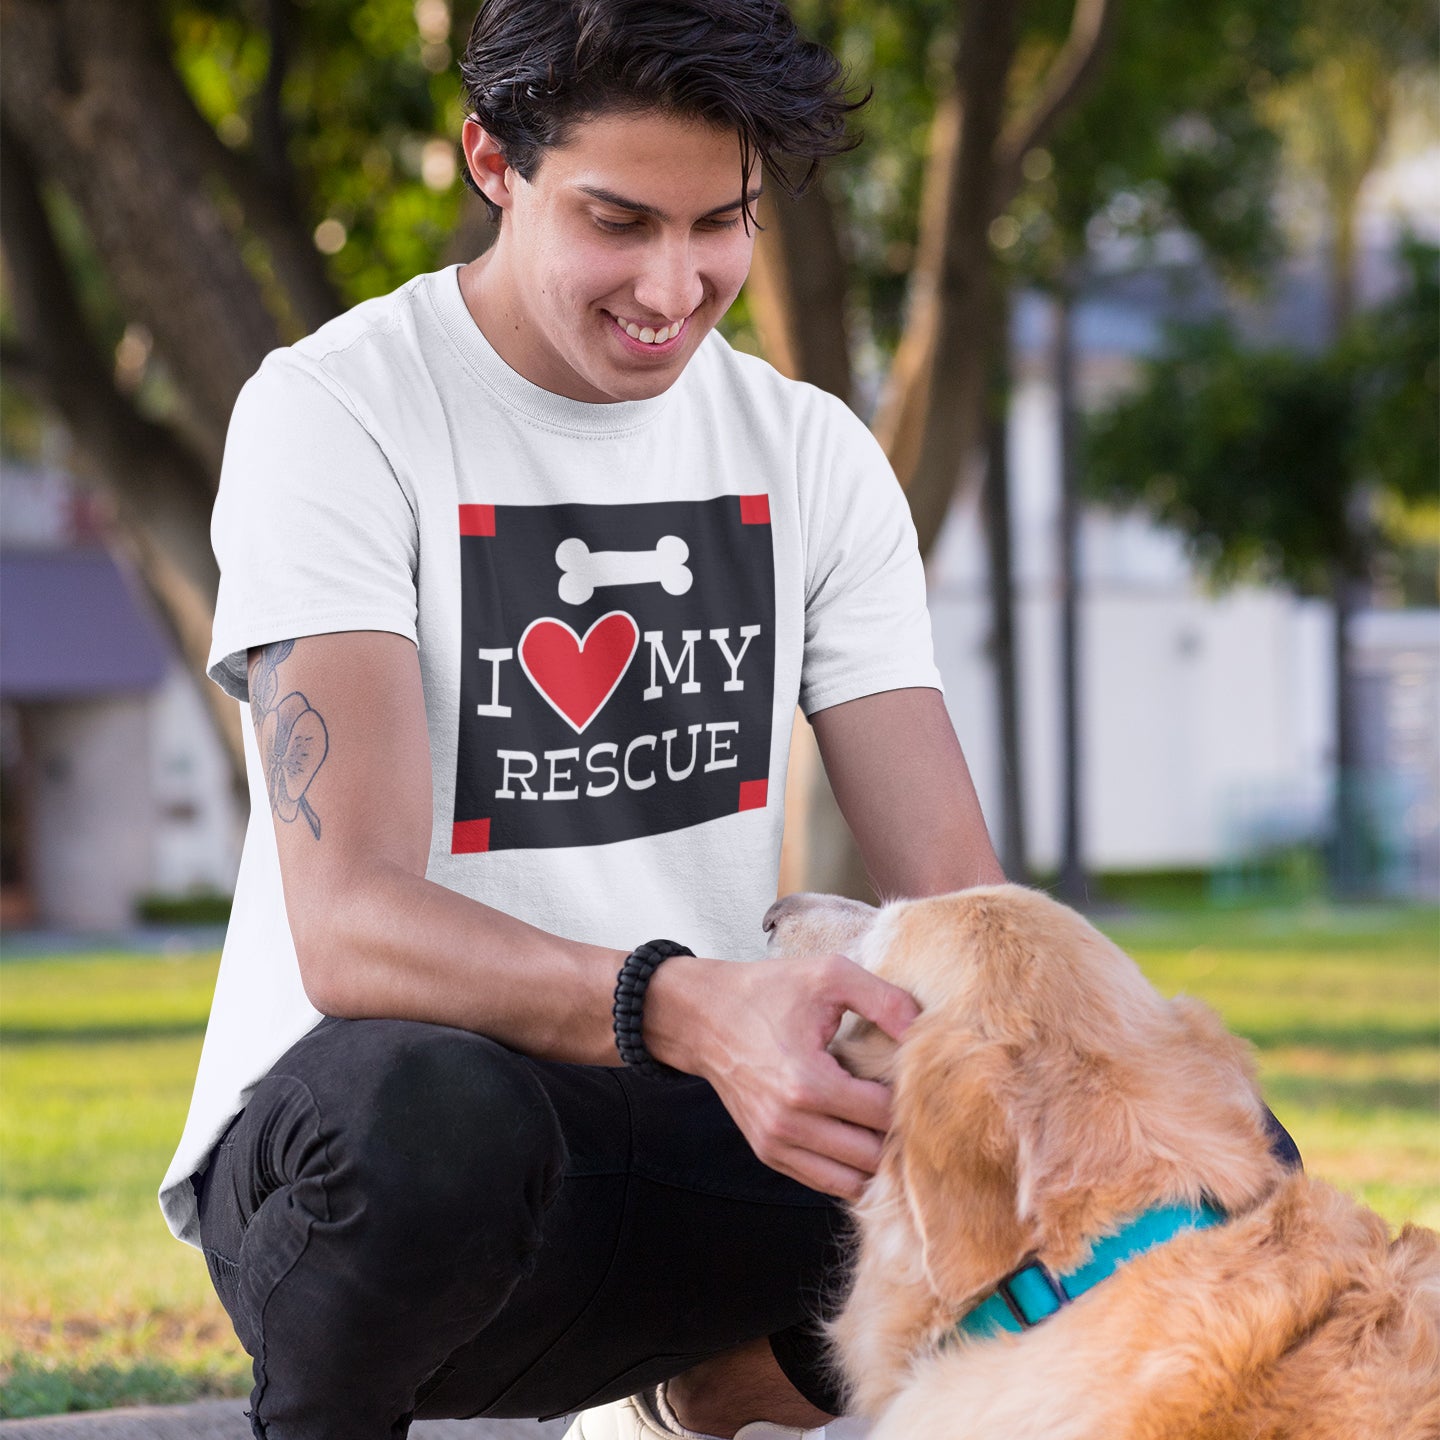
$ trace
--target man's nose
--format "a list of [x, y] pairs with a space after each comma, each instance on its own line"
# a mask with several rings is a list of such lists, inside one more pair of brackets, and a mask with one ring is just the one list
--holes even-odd
[[634, 285], [636, 302], [667, 322], [679, 320], [689, 315], [702, 302], [704, 287], [696, 258], [688, 241], [666, 239], [656, 245], [646, 257], [646, 262]]

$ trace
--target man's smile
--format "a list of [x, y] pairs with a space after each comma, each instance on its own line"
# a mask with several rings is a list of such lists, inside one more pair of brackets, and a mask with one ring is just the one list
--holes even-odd
[[607, 311], [606, 315], [627, 339], [651, 351], [669, 350], [684, 332], [689, 316], [658, 328], [654, 325], [614, 314]]

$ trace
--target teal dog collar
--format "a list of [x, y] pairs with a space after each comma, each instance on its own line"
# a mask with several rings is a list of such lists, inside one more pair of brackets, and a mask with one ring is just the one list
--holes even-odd
[[1090, 1259], [1083, 1265], [1058, 1277], [1039, 1261], [1028, 1261], [997, 1284], [997, 1288], [956, 1323], [955, 1333], [966, 1338], [985, 1338], [1003, 1331], [1018, 1333], [1034, 1327], [1114, 1273], [1123, 1264], [1183, 1232], [1208, 1228], [1225, 1222], [1225, 1213], [1206, 1203], [1199, 1207], [1179, 1206], [1155, 1208], [1132, 1218], [1115, 1234], [1094, 1242]]

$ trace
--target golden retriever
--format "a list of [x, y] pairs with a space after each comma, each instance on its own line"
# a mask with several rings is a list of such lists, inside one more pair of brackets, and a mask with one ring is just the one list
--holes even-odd
[[[877, 1419], [872, 1440], [1426, 1440], [1440, 1440], [1440, 1243], [1433, 1232], [1409, 1225], [1393, 1239], [1381, 1218], [1328, 1185], [1287, 1168], [1273, 1155], [1250, 1052], [1198, 1001], [1161, 998], [1130, 959], [1072, 910], [1033, 890], [1001, 885], [872, 908], [827, 896], [786, 896], [766, 916], [773, 954], [839, 950], [914, 995], [923, 1011], [898, 1047], [868, 1022], [849, 1016], [833, 1048], [853, 1071], [894, 1085], [893, 1122], [878, 1171], [855, 1208], [859, 1239], [851, 1291], [831, 1333], [857, 1412]], [[1031, 1330], [974, 1338], [956, 1334], [957, 1321], [1032, 1257], [1060, 1276], [1086, 1260], [1092, 1243], [1147, 1208], [1205, 1201], [1224, 1210], [1223, 1224], [1185, 1231], [1135, 1258]]]

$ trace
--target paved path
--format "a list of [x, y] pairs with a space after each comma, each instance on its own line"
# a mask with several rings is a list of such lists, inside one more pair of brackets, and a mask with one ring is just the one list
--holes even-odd
[[[245, 1401], [221, 1400], [174, 1407], [139, 1407], [43, 1419], [0, 1421], [0, 1440], [252, 1440], [244, 1415]], [[517, 1420], [449, 1420], [416, 1422], [411, 1429], [411, 1440], [561, 1440], [569, 1423], [564, 1419], [545, 1422]], [[840, 1420], [827, 1427], [828, 1440], [865, 1440], [866, 1426], [857, 1420]]]
[[39, 957], [119, 953], [161, 956], [220, 950], [225, 934], [225, 925], [181, 926], [135, 925], [119, 931], [100, 933], [57, 930], [7, 930], [0, 942], [0, 961], [18, 961]]
[[[39, 1419], [0, 1421], [0, 1436], [5, 1440], [251, 1440], [250, 1428], [244, 1414], [246, 1402], [236, 1399], [169, 1407], [139, 1407]], [[412, 1440], [560, 1440], [567, 1426], [564, 1420], [544, 1422], [513, 1420], [447, 1420], [415, 1423], [411, 1430]]]

